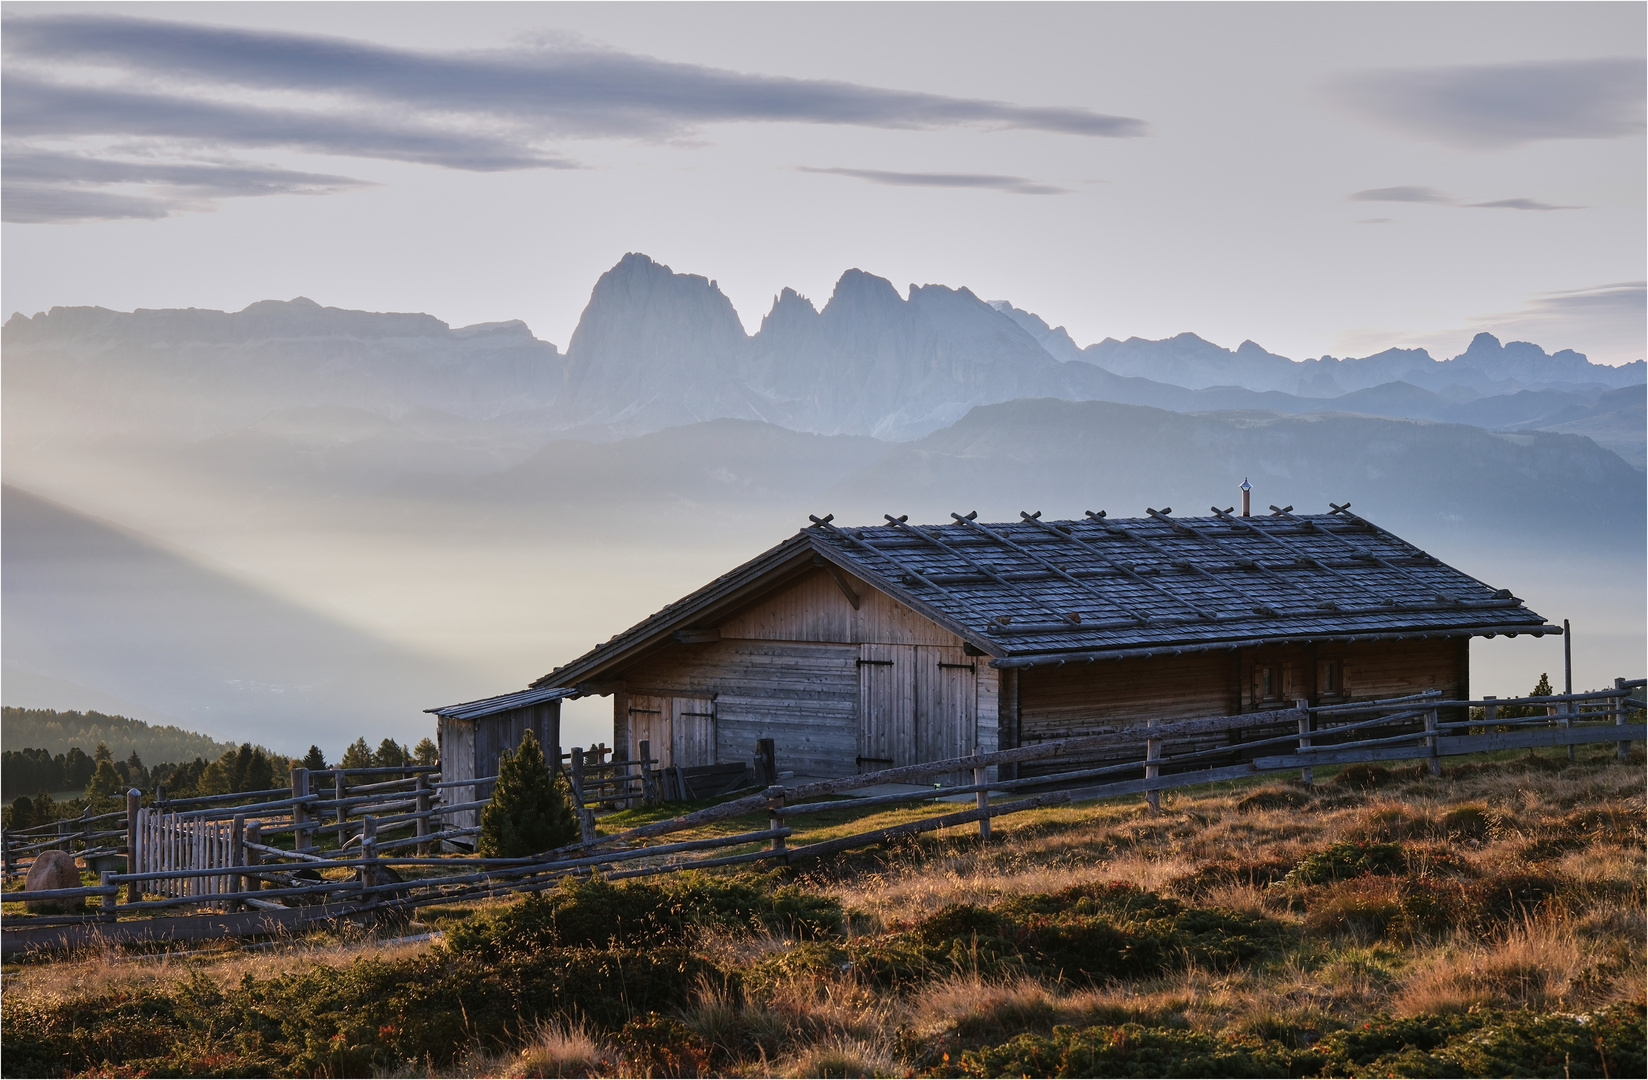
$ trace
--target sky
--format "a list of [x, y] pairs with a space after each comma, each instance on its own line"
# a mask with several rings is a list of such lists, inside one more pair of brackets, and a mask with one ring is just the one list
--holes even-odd
[[1453, 356], [1481, 329], [1618, 364], [1644, 356], [1645, 12], [1644, 4], [776, 4], [14, 3], [4, 5], [4, 186], [0, 307], [29, 314], [59, 305], [237, 308], [302, 295], [335, 307], [427, 312], [456, 325], [518, 318], [564, 349], [596, 278], [629, 250], [718, 281], [752, 331], [783, 286], [822, 301], [851, 266], [906, 284], [942, 283], [1018, 304], [1068, 328], [1077, 342], [1194, 332], [1231, 348], [1247, 338], [1295, 359], [1419, 346]]

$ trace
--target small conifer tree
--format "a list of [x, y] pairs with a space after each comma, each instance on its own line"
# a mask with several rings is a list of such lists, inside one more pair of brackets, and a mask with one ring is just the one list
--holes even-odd
[[524, 857], [576, 842], [582, 835], [565, 779], [550, 775], [540, 745], [531, 731], [527, 731], [517, 751], [503, 751], [500, 758], [498, 776], [491, 802], [483, 811], [477, 853], [483, 857]]
[[429, 766], [439, 763], [439, 746], [428, 737], [423, 737], [413, 749], [412, 754], [417, 764]]
[[339, 763], [340, 767], [347, 769], [352, 769], [372, 767], [374, 763], [372, 751], [363, 736], [347, 747]]
[[326, 763], [324, 754], [318, 746], [312, 744], [303, 760], [303, 766], [312, 771], [320, 771], [326, 769]]

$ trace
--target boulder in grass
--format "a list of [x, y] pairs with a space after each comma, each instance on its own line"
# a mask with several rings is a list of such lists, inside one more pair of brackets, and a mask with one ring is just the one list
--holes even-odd
[[[25, 894], [45, 890], [79, 888], [83, 884], [73, 856], [66, 852], [54, 849], [41, 852], [37, 855], [26, 876], [24, 890]], [[41, 913], [76, 910], [84, 905], [84, 900], [44, 900], [40, 901], [26, 901], [26, 909], [31, 912]]]

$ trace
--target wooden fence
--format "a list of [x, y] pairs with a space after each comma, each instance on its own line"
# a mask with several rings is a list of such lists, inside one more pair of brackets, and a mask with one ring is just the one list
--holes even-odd
[[[1310, 707], [1304, 702], [1268, 713], [1151, 722], [1115, 732], [1053, 741], [864, 774], [763, 789], [695, 812], [520, 859], [387, 855], [409, 841], [384, 842], [381, 827], [418, 817], [423, 811], [346, 821], [342, 813], [361, 796], [306, 803], [308, 809], [331, 807], [341, 815], [334, 829], [354, 829], [360, 855], [283, 851], [243, 837], [238, 865], [118, 873], [104, 871], [99, 886], [32, 894], [37, 899], [98, 899], [101, 909], [83, 920], [107, 937], [111, 923], [153, 935], [157, 919], [129, 919], [196, 905], [206, 894], [180, 895], [164, 882], [227, 876], [227, 890], [208, 894], [217, 904], [285, 912], [289, 903], [316, 905], [328, 917], [381, 913], [552, 886], [566, 875], [600, 873], [611, 879], [762, 861], [793, 863], [906, 836], [974, 823], [986, 839], [993, 819], [1041, 807], [1139, 793], [1155, 808], [1163, 790], [1297, 770], [1308, 784], [1317, 765], [1418, 759], [1439, 775], [1442, 757], [1499, 750], [1615, 743], [1620, 757], [1648, 735], [1631, 714], [1643, 708], [1643, 680], [1618, 680], [1610, 691], [1513, 699], [1445, 700], [1434, 692], [1381, 701]], [[829, 811], [850, 814], [971, 795], [971, 807], [838, 838], [791, 847], [794, 820]], [[1129, 760], [1033, 776], [1000, 778], [1003, 766], [1068, 759], [1133, 746]], [[748, 815], [765, 815], [767, 827], [730, 835], [664, 842], [653, 840]], [[923, 784], [954, 774], [970, 775], [973, 783], [856, 798], [828, 798], [868, 787]], [[1237, 741], [1237, 733], [1258, 727], [1287, 733]], [[231, 809], [241, 821], [249, 810], [287, 806], [292, 799]], [[323, 832], [317, 818], [279, 827]], [[1204, 746], [1206, 735], [1231, 733], [1227, 746]], [[1202, 739], [1180, 753], [1162, 751], [1193, 736]], [[410, 842], [426, 843], [441, 833], [424, 828]], [[8, 926], [7, 952], [25, 946]], [[371, 805], [404, 800], [402, 791]], [[263, 823], [244, 822], [249, 834]]]

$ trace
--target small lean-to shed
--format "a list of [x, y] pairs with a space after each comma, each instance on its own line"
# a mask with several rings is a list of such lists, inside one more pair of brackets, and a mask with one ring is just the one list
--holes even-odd
[[[535, 688], [480, 700], [425, 710], [437, 717], [442, 782], [452, 782], [497, 776], [501, 751], [518, 747], [527, 730], [533, 731], [552, 770], [560, 756], [560, 701], [576, 695], [576, 690], [561, 688]], [[492, 784], [446, 788], [445, 801], [453, 805], [489, 798]], [[472, 827], [479, 824], [478, 811], [468, 810], [452, 815], [449, 824], [455, 827]]]
[[758, 738], [774, 738], [781, 769], [832, 777], [1113, 729], [1153, 719], [1256, 713], [1254, 728], [1216, 737], [1238, 742], [1264, 734], [1265, 713], [1302, 699], [1324, 704], [1436, 690], [1453, 699], [1468, 696], [1468, 641], [1474, 636], [1561, 633], [1507, 591], [1489, 587], [1345, 508], [1318, 515], [1294, 515], [1289, 507], [1262, 518], [1215, 510], [1211, 516], [1174, 518], [1165, 509], [1137, 519], [1042, 520], [1039, 513], [989, 525], [960, 514], [944, 525], [914, 525], [899, 517], [875, 527], [840, 527], [829, 516], [539, 680], [534, 686], [614, 697], [614, 746], [634, 756], [643, 739], [666, 767], [750, 760]]

